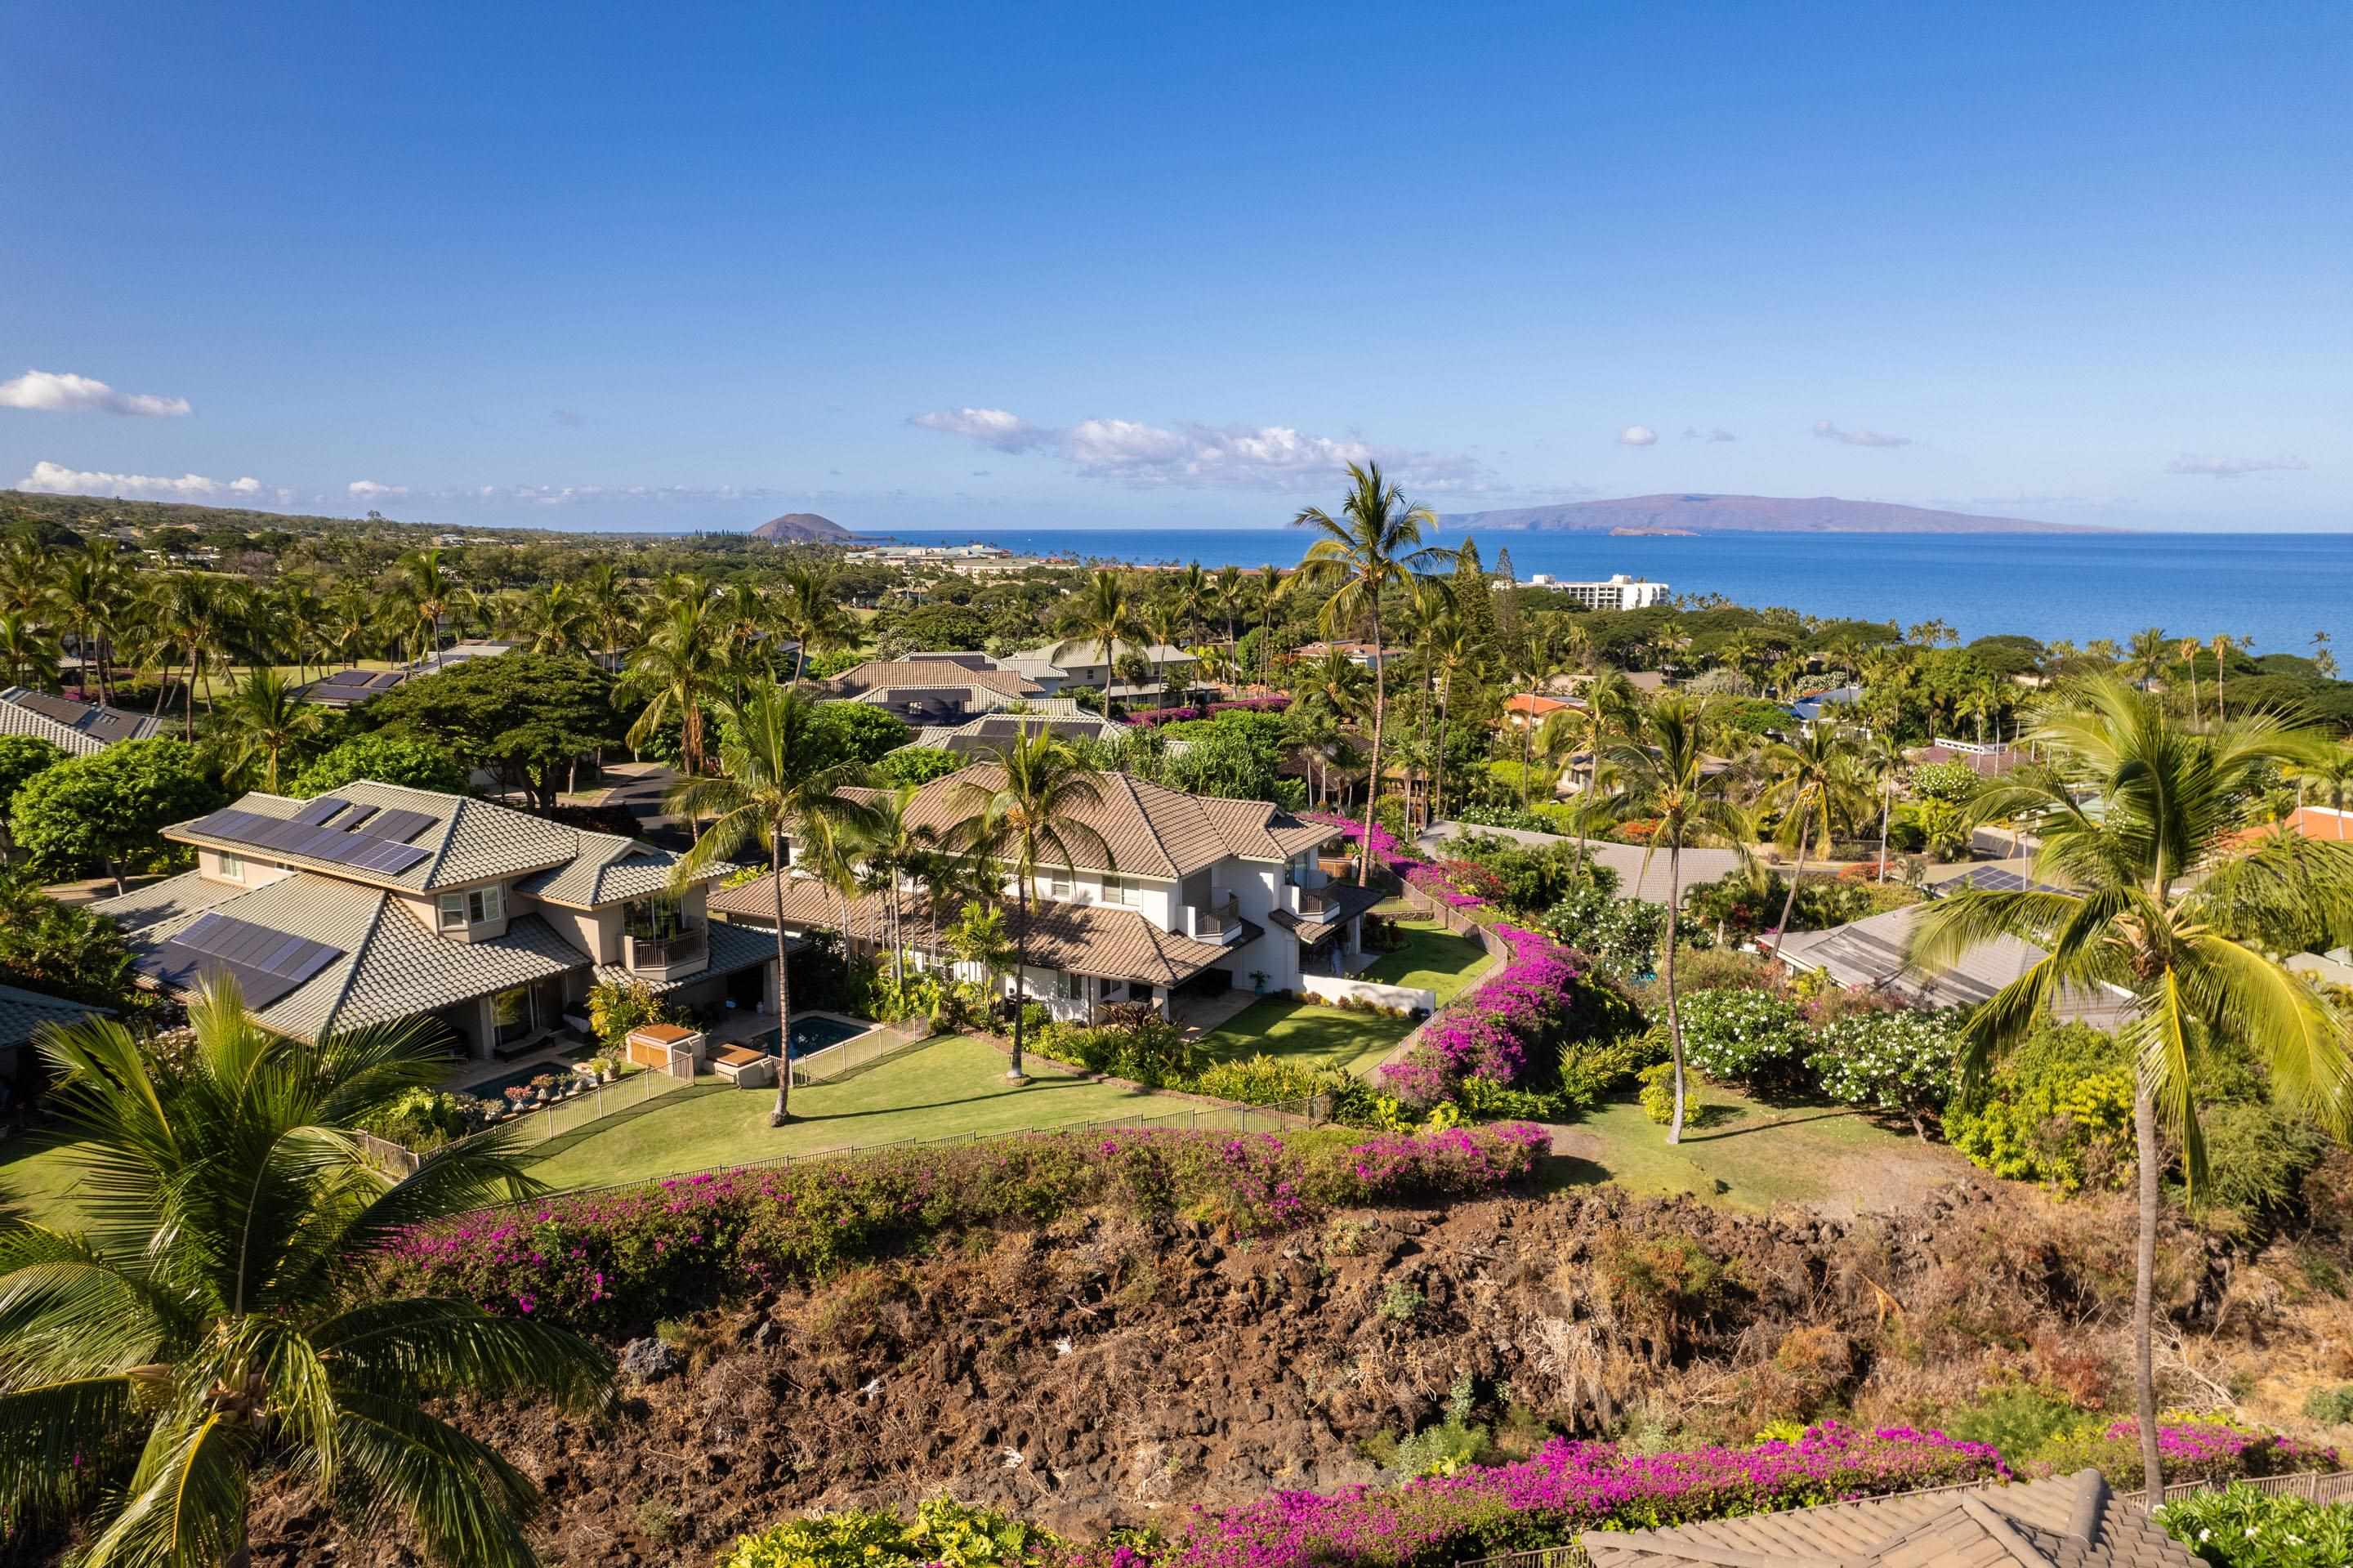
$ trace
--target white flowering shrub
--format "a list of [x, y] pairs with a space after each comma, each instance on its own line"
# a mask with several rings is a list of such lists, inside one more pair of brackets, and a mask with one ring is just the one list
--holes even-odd
[[1800, 1091], [1810, 1086], [1804, 1065], [1810, 1036], [1798, 1005], [1774, 991], [1750, 990], [1710, 990], [1682, 996], [1679, 1007], [1686, 1061], [1710, 1078], [1772, 1093]]
[[1826, 1095], [1839, 1103], [1907, 1116], [1925, 1138], [1925, 1118], [1940, 1112], [1951, 1089], [1959, 1045], [1957, 1012], [1889, 1011], [1853, 1013], [1827, 1023], [1817, 1031], [1808, 1065]]

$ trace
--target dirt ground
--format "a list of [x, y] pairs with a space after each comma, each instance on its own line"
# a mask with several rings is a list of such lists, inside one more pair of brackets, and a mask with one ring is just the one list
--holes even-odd
[[[1086, 1539], [1115, 1525], [1172, 1521], [1188, 1503], [1238, 1502], [1272, 1487], [1320, 1489], [1382, 1478], [1365, 1445], [1430, 1425], [1461, 1390], [1507, 1453], [1556, 1430], [1589, 1436], [1637, 1426], [1737, 1443], [1778, 1415], [1920, 1419], [2004, 1376], [2057, 1382], [2094, 1404], [2115, 1397], [2130, 1265], [2128, 1211], [1968, 1182], [1947, 1188], [1899, 1218], [1743, 1217], [1694, 1199], [1638, 1199], [1611, 1185], [1456, 1206], [1347, 1213], [1310, 1233], [1243, 1244], [1182, 1224], [1162, 1230], [1089, 1219], [1039, 1231], [987, 1232], [664, 1331], [681, 1366], [652, 1382], [624, 1379], [617, 1408], [596, 1418], [524, 1408], [466, 1412], [465, 1425], [499, 1446], [545, 1489], [544, 1560], [574, 1566], [704, 1563], [736, 1534], [811, 1509], [913, 1502], [944, 1489]], [[2212, 1374], [2249, 1357], [2353, 1376], [2353, 1317], [2336, 1298], [2298, 1296], [2270, 1271], [2184, 1235], [2168, 1245], [2168, 1298], [2188, 1328], [2180, 1355]], [[264, 1499], [254, 1560], [278, 1567], [414, 1562], [393, 1531], [351, 1536], [301, 1493], [283, 1488]]]

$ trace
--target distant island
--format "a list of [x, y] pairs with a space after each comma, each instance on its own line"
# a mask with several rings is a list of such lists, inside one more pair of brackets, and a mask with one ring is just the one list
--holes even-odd
[[2118, 530], [1926, 509], [1886, 503], [1851, 501], [1834, 497], [1793, 498], [1694, 493], [1670, 493], [1443, 515], [1440, 521], [1444, 530], [1590, 532], [1619, 535], [1681, 535], [1736, 532], [1899, 534], [2033, 534], [2111, 533]]
[[774, 542], [807, 543], [842, 543], [853, 537], [849, 531], [831, 520], [814, 514], [788, 514], [774, 518], [751, 530], [751, 537]]

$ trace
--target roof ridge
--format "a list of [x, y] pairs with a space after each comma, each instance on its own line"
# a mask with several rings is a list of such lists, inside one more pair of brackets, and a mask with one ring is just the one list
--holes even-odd
[[[1137, 779], [1134, 776], [1123, 772], [1112, 775], [1125, 785], [1137, 812], [1153, 844], [1167, 865], [1169, 875], [1182, 875], [1175, 858], [1153, 817], [1151, 810], [1146, 804], [1141, 788], [1145, 781]], [[1154, 789], [1171, 794], [1181, 793], [1166, 789], [1164, 786], [1153, 785]], [[1199, 810], [1198, 804], [1188, 796], [1183, 796], [1196, 810]], [[1116, 857], [1107, 853], [1106, 858], [1115, 862]], [[1112, 869], [1116, 874], [1119, 869], [1114, 863]], [[1211, 829], [1215, 832], [1215, 823], [1210, 822]]]
[[375, 896], [376, 906], [350, 956], [351, 961], [334, 995], [326, 1004], [313, 1039], [322, 1039], [333, 1032], [334, 1020], [352, 993], [368, 948], [381, 928], [385, 908], [393, 896], [387, 890], [359, 884], [345, 885], [364, 887]]

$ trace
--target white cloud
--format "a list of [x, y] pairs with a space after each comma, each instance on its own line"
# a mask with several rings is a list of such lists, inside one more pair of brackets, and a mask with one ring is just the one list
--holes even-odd
[[1390, 449], [1357, 439], [1316, 436], [1285, 426], [1219, 427], [1190, 423], [1173, 428], [1121, 418], [1093, 418], [1064, 429], [1039, 426], [1006, 410], [965, 408], [913, 416], [911, 424], [958, 435], [1007, 453], [1051, 450], [1084, 477], [1116, 481], [1136, 488], [1210, 486], [1291, 490], [1326, 485], [1353, 463], [1378, 462], [1402, 480], [1453, 493], [1484, 493], [1493, 485], [1473, 458]]
[[407, 493], [407, 487], [383, 483], [368, 479], [350, 482], [346, 487], [347, 494], [354, 500], [373, 501], [380, 498], [402, 496]]
[[2299, 457], [2284, 454], [2270, 458], [2205, 458], [2184, 453], [2168, 464], [2166, 471], [2172, 474], [2207, 476], [2224, 479], [2262, 472], [2306, 471], [2309, 465]]
[[1737, 438], [1734, 433], [1721, 427], [1715, 427], [1704, 432], [1694, 426], [1688, 426], [1683, 433], [1684, 440], [1704, 440], [1709, 443], [1722, 443], [1736, 441]]
[[29, 368], [23, 376], [0, 384], [0, 408], [52, 412], [79, 412], [100, 411], [127, 416], [156, 417], [187, 416], [193, 409], [185, 398], [118, 392], [103, 381], [71, 374], [50, 373]]
[[918, 414], [911, 418], [910, 423], [924, 429], [964, 436], [1004, 452], [1019, 452], [1054, 444], [1056, 432], [1036, 427], [1006, 409], [966, 408]]
[[1654, 430], [1644, 425], [1635, 424], [1625, 427], [1616, 438], [1618, 444], [1634, 447], [1647, 447], [1656, 444], [1658, 437]]
[[1813, 428], [1813, 434], [1818, 438], [1852, 446], [1878, 448], [1895, 448], [1913, 444], [1912, 438], [1878, 432], [1866, 429], [1849, 430], [1841, 429], [1827, 420], [1820, 420]]
[[185, 500], [255, 495], [263, 489], [259, 480], [248, 476], [226, 482], [193, 473], [172, 477], [75, 470], [43, 460], [15, 487], [24, 491], [47, 493], [149, 497]]

